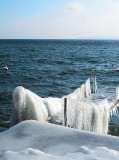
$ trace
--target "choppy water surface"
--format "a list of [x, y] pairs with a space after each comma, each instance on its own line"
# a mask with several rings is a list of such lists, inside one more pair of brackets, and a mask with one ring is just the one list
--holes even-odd
[[[20, 85], [34, 92], [42, 97], [46, 97], [50, 96], [55, 97], [63, 97], [61, 96], [71, 93], [75, 89], [81, 85], [87, 78], [91, 77], [93, 80], [93, 71], [96, 67], [97, 82], [98, 86], [98, 92], [106, 94], [113, 91], [119, 83], [119, 73], [114, 70], [119, 67], [119, 41], [103, 40], [0, 40], [0, 126], [8, 126], [7, 120], [8, 122], [10, 117], [12, 106], [12, 93], [15, 87]], [[119, 120], [117, 116], [114, 120], [114, 124], [118, 125]], [[7, 66], [9, 67], [8, 71], [4, 71], [3, 67]]]

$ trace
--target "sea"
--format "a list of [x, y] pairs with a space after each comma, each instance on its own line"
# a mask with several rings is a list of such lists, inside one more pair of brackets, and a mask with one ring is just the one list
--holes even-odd
[[[13, 99], [12, 94], [14, 89], [18, 86], [22, 86], [30, 90], [36, 94], [41, 97], [61, 97], [65, 95], [69, 94], [79, 87], [89, 78], [91, 79], [91, 86], [93, 86], [94, 72], [96, 69], [97, 92], [107, 97], [114, 92], [119, 84], [119, 74], [116, 70], [119, 66], [119, 40], [81, 40], [76, 39], [64, 40], [47, 40], [39, 39], [35, 40], [29, 39], [22, 40], [12, 39], [8, 40], [6, 39], [2, 40], [1, 38], [0, 43], [0, 127], [8, 128], [9, 124], [10, 116], [12, 112]], [[118, 113], [110, 118], [109, 127], [109, 134], [119, 136], [119, 117]], [[8, 71], [4, 70], [5, 65], [8, 67]]]

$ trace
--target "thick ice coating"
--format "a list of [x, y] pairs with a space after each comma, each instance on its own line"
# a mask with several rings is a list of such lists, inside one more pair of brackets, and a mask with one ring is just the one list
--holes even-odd
[[44, 122], [48, 120], [48, 117], [50, 117], [54, 115], [58, 112], [61, 112], [62, 108], [63, 108], [61, 99], [59, 98], [42, 98], [38, 96], [34, 93], [20, 86], [16, 88], [13, 93], [13, 107], [12, 114], [10, 120], [10, 126], [12, 126], [22, 121], [27, 120], [33, 119], [34, 120], [38, 120], [42, 122]]
[[51, 98], [53, 97], [46, 98], [42, 98], [38, 96], [34, 93], [20, 86], [15, 89], [13, 93], [13, 107], [12, 114], [10, 120], [10, 126], [12, 126], [22, 121], [27, 120], [37, 120], [43, 122], [45, 122], [51, 120], [50, 122], [54, 123], [59, 122], [57, 123], [63, 124], [64, 122], [64, 98], [66, 97], [68, 102], [67, 113], [68, 126], [74, 128], [76, 128], [82, 130], [91, 131], [99, 133], [107, 133], [108, 131], [109, 112], [110, 106], [107, 100], [106, 99], [100, 102], [96, 103], [89, 101], [89, 98], [91, 95], [90, 79], [89, 79], [83, 84], [82, 84], [80, 88], [78, 88], [72, 93], [61, 98]]

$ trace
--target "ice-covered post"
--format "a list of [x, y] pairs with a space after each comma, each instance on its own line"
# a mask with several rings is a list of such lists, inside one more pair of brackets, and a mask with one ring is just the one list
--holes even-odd
[[119, 102], [119, 84], [118, 87], [116, 89], [116, 98]]
[[67, 126], [67, 98], [64, 98], [64, 125]]
[[98, 91], [97, 90], [96, 77], [96, 68], [94, 71], [94, 75], [93, 88], [93, 92], [94, 94]]

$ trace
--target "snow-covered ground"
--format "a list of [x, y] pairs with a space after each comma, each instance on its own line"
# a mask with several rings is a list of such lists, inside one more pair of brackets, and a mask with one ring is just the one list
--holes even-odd
[[93, 132], [80, 131], [76, 129], [67, 128], [65, 127], [47, 123], [48, 122], [42, 122], [31, 120], [27, 121], [24, 121], [11, 128], [4, 132], [0, 133], [0, 160], [119, 160], [119, 138], [117, 137], [110, 136], [101, 134], [91, 133]]

